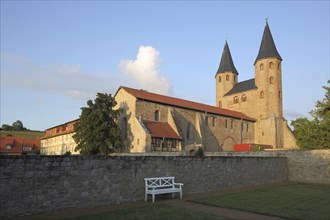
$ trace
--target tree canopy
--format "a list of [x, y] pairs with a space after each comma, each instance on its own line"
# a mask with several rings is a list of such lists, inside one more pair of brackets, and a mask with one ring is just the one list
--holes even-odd
[[[291, 124], [294, 128], [294, 132], [297, 138], [297, 145], [301, 148], [307, 149], [326, 148], [330, 148], [330, 87], [326, 86], [322, 86], [326, 91], [325, 98], [321, 101], [316, 101], [316, 109], [311, 111], [310, 114], [313, 118], [310, 120], [306, 118], [299, 118], [291, 122]], [[328, 85], [330, 82], [330, 80], [328, 80]]]
[[2, 125], [2, 129], [8, 131], [23, 131], [27, 130], [23, 125], [22, 121], [18, 120], [11, 125], [13, 126], [7, 125], [9, 124], [4, 124]]
[[120, 129], [116, 121], [117, 121], [120, 111], [121, 110], [113, 110], [117, 103], [111, 95], [106, 93], [97, 93], [94, 103], [91, 99], [87, 101], [87, 107], [81, 108], [82, 112], [79, 120], [74, 124], [75, 134], [72, 136], [77, 144], [75, 151], [80, 151], [80, 154], [85, 155], [107, 155], [116, 148], [117, 148], [121, 145], [120, 138]]

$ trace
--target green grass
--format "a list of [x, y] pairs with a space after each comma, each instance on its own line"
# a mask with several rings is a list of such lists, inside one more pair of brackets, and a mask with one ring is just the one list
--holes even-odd
[[45, 134], [45, 132], [37, 131], [6, 131], [2, 130], [1, 132], [0, 130], [0, 135], [1, 137], [10, 135], [12, 136], [16, 136], [26, 138], [40, 138], [44, 136]]
[[176, 207], [171, 206], [163, 204], [158, 204], [154, 205], [149, 205], [144, 207], [124, 209], [116, 210], [104, 213], [73, 218], [69, 218], [66, 220], [103, 220], [107, 219], [124, 220], [165, 220], [169, 219], [170, 220], [175, 219], [179, 220], [183, 219], [196, 220], [230, 220], [230, 218], [209, 214], [193, 210]]
[[193, 201], [198, 203], [215, 206], [231, 208], [265, 214], [296, 219], [304, 219], [309, 220], [313, 219], [322, 220], [330, 220], [330, 189], [328, 185], [302, 184], [297, 183], [284, 186], [275, 187], [255, 190], [238, 193], [228, 194], [221, 196], [195, 200]]

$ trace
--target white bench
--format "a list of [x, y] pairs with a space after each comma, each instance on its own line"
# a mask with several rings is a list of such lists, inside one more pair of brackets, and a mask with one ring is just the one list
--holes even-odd
[[156, 177], [154, 178], [144, 178], [145, 182], [145, 201], [147, 201], [147, 198], [148, 194], [152, 194], [152, 200], [153, 204], [155, 200], [155, 195], [159, 194], [163, 194], [172, 193], [172, 198], [174, 198], [174, 193], [178, 192], [179, 194], [180, 192], [180, 197], [182, 200], [182, 188], [183, 184], [181, 183], [175, 183], [174, 181], [174, 177]]

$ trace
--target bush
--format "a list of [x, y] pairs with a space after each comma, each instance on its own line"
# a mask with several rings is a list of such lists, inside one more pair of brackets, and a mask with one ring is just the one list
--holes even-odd
[[199, 147], [195, 153], [195, 156], [198, 157], [204, 157], [204, 151], [202, 147]]

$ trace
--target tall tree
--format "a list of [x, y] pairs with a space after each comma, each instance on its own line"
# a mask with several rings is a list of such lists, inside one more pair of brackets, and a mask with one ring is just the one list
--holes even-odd
[[[310, 112], [312, 117], [311, 121], [306, 118], [299, 118], [291, 122], [291, 124], [294, 128], [295, 133], [297, 138], [297, 143], [300, 148], [330, 148], [330, 86], [322, 86], [326, 91], [325, 98], [321, 101], [316, 101], [316, 109]], [[330, 82], [330, 80], [328, 80], [328, 85]]]
[[87, 101], [87, 107], [81, 108], [82, 112], [79, 120], [74, 124], [75, 134], [72, 136], [77, 144], [75, 151], [80, 151], [80, 154], [85, 155], [107, 155], [114, 149], [119, 147], [121, 143], [120, 140], [120, 130], [118, 125], [116, 122], [119, 116], [120, 110], [115, 110], [113, 109], [117, 104], [113, 97], [109, 94], [105, 93], [97, 93], [97, 95], [93, 102], [92, 100]]
[[23, 123], [19, 120], [18, 120], [12, 124], [12, 127], [13, 131], [22, 131], [27, 129], [25, 127], [24, 129]]

